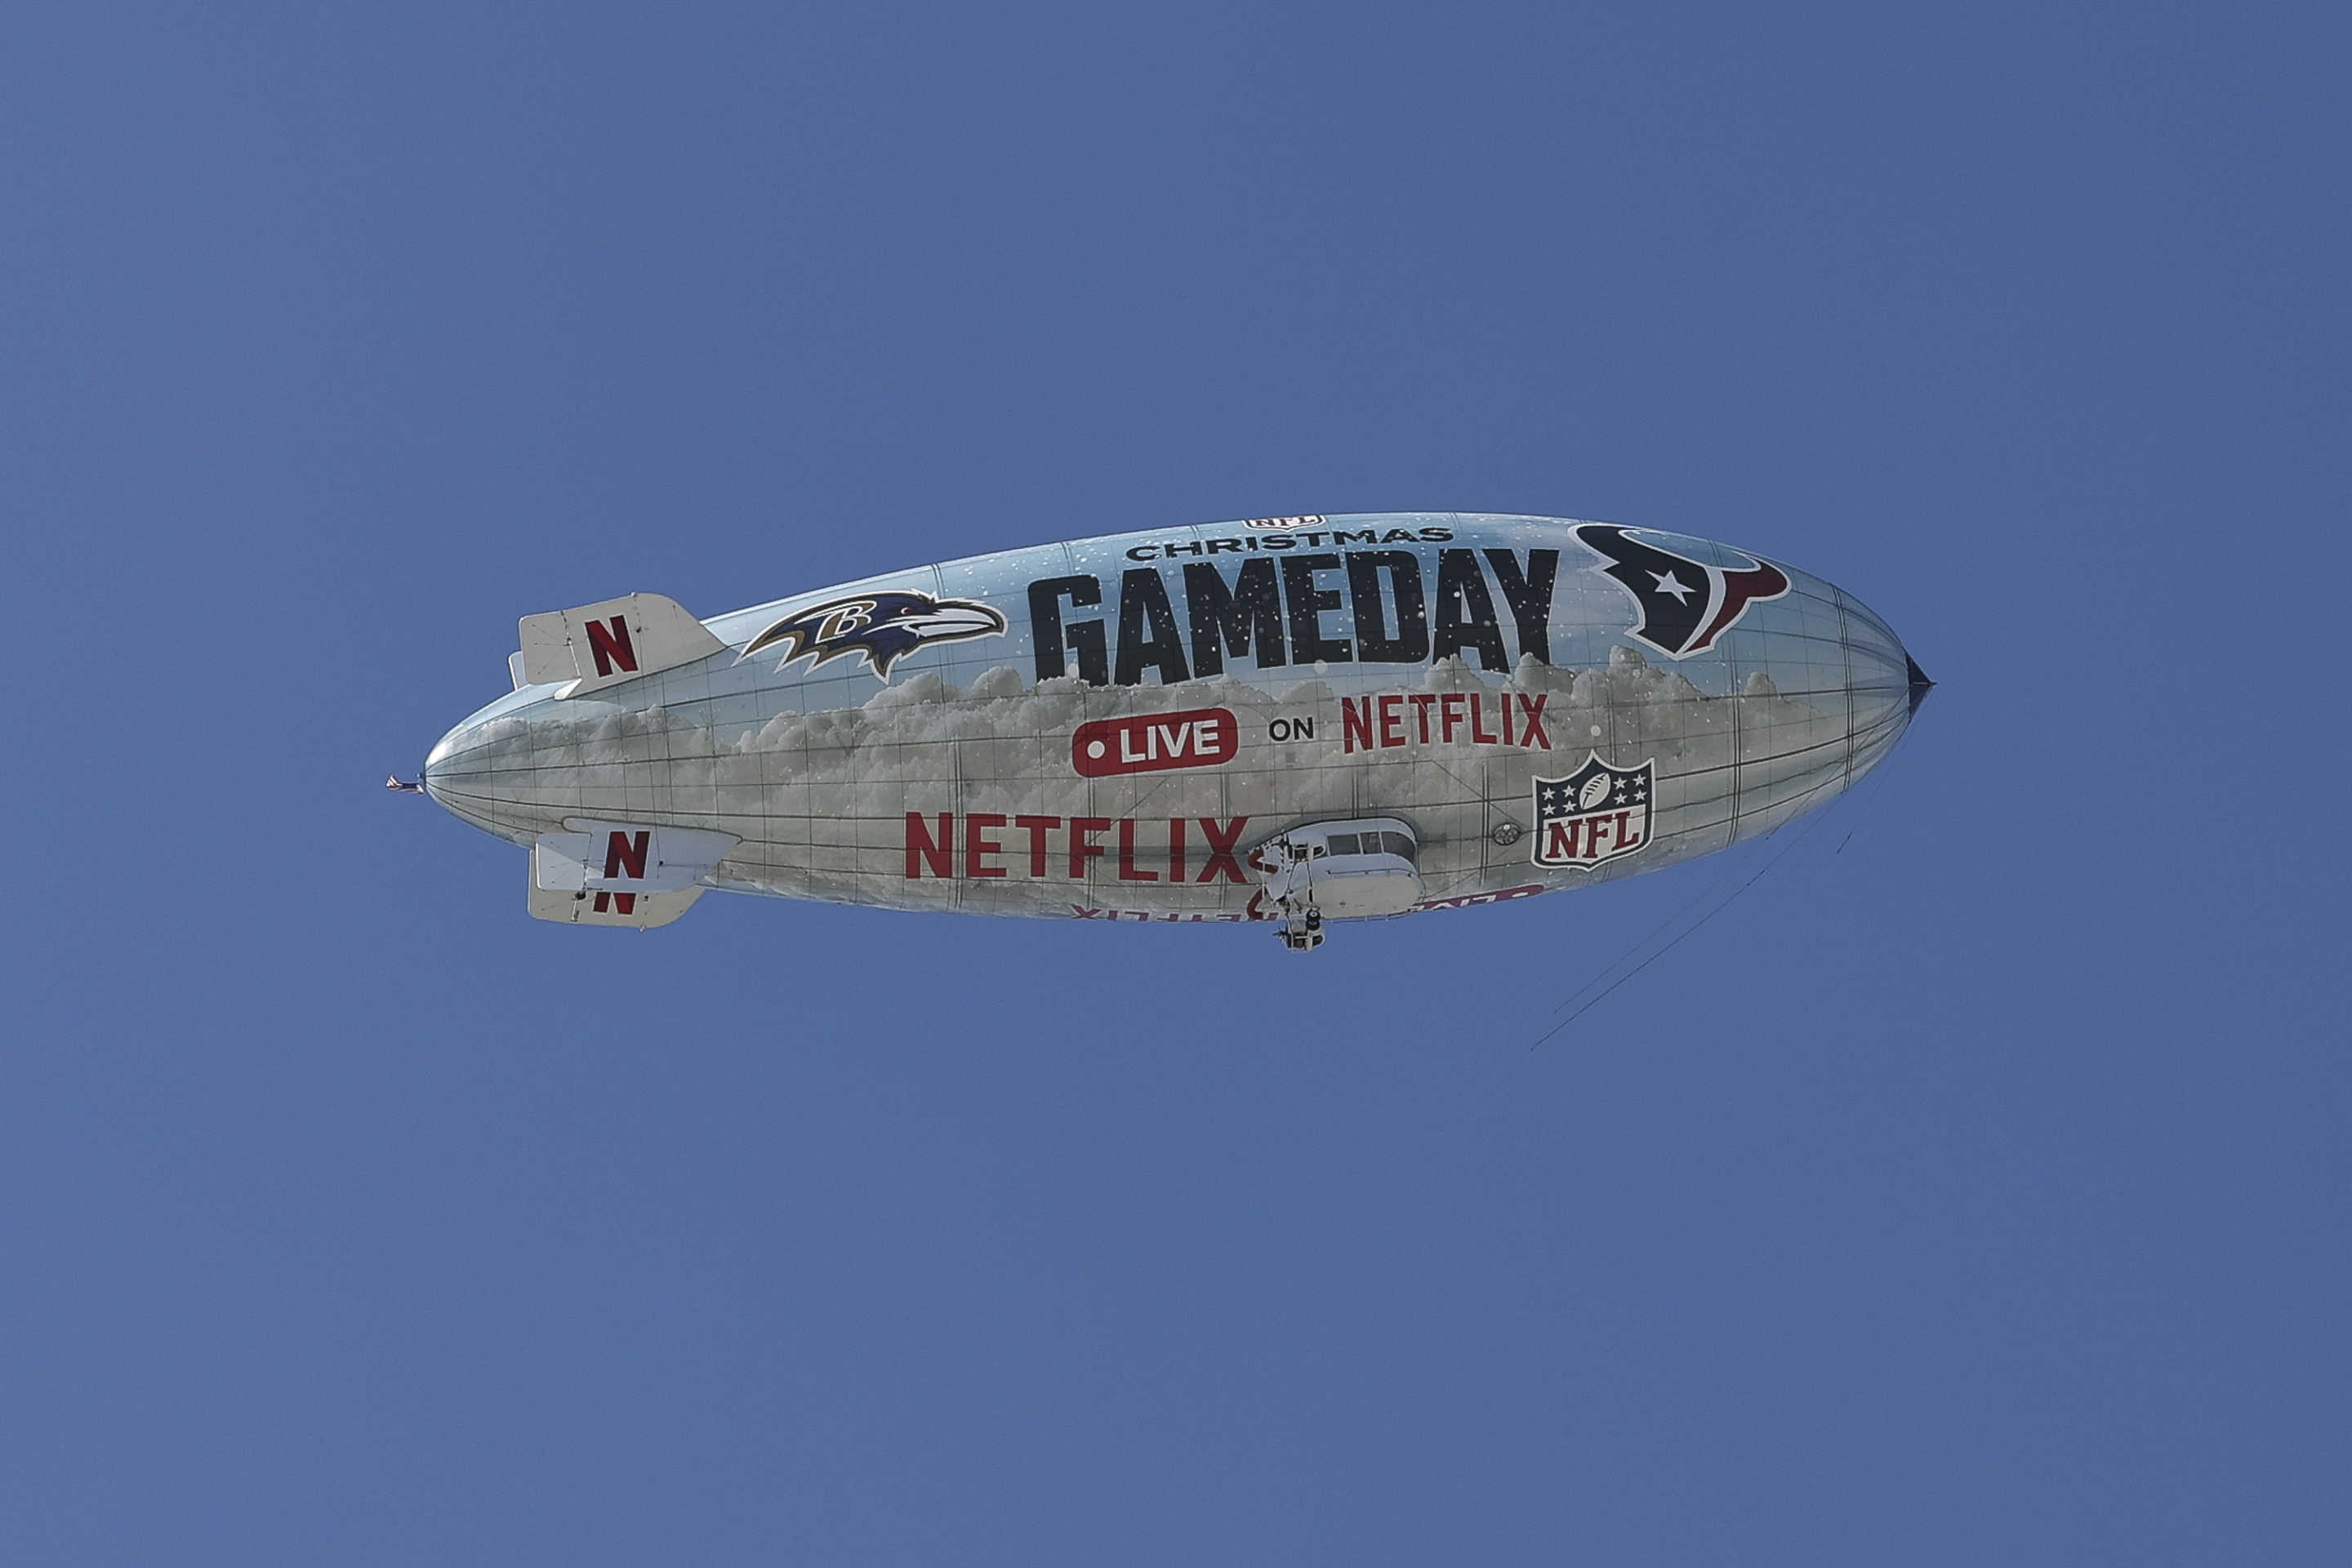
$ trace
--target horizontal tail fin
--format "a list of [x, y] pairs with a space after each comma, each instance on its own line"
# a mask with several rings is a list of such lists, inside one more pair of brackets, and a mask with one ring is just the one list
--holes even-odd
[[566, 682], [558, 698], [570, 697], [697, 661], [724, 649], [727, 646], [675, 600], [655, 594], [635, 594], [571, 609], [525, 616], [519, 622], [520, 649], [509, 662], [516, 686]]
[[562, 892], [540, 889], [534, 881], [529, 889], [528, 909], [532, 918], [562, 923], [647, 929], [667, 925], [682, 916], [706, 889], [698, 887], [679, 893], [635, 894], [598, 891]]
[[702, 882], [740, 841], [732, 836], [710, 831], [568, 818], [565, 832], [540, 836], [531, 847], [529, 911], [535, 918], [578, 924], [615, 925], [646, 929], [673, 921], [705, 891]]

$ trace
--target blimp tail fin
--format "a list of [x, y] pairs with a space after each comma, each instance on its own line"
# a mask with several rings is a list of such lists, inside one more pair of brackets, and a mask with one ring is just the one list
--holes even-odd
[[532, 918], [562, 923], [646, 929], [667, 925], [682, 916], [705, 890], [699, 887], [675, 893], [634, 894], [596, 891], [562, 892], [541, 889], [534, 882], [529, 888], [528, 909]]
[[575, 608], [525, 616], [519, 621], [520, 649], [509, 661], [515, 686], [563, 682], [559, 698], [571, 697], [693, 662], [724, 650], [725, 645], [677, 601], [656, 594], [635, 594]]
[[706, 890], [701, 884], [739, 841], [734, 836], [709, 831], [583, 819], [567, 819], [564, 832], [541, 835], [531, 847], [528, 908], [532, 917], [563, 923], [654, 928], [677, 920]]

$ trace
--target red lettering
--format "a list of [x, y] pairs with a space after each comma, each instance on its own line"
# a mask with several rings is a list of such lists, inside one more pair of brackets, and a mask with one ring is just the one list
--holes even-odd
[[1452, 743], [1455, 730], [1462, 721], [1462, 715], [1457, 711], [1464, 700], [1463, 693], [1447, 691], [1441, 698], [1440, 706], [1442, 739], [1444, 743]]
[[616, 829], [610, 834], [604, 875], [608, 880], [623, 878], [640, 880], [645, 879], [650, 832], [641, 830], [631, 839], [627, 834]]
[[1046, 874], [1046, 858], [1045, 837], [1048, 831], [1060, 826], [1062, 819], [1057, 816], [1033, 816], [1024, 815], [1013, 817], [1013, 826], [1026, 831], [1030, 837], [1030, 874], [1033, 879], [1043, 879]]
[[1571, 819], [1565, 821], [1555, 820], [1548, 825], [1549, 834], [1543, 858], [1549, 862], [1580, 858], [1577, 847], [1579, 820]]
[[1169, 820], [1169, 879], [1173, 883], [1184, 882], [1186, 868], [1186, 841], [1185, 820], [1180, 817]]
[[1401, 727], [1401, 713], [1403, 698], [1397, 694], [1384, 694], [1379, 697], [1381, 745], [1384, 748], [1402, 746], [1405, 742]]
[[1429, 693], [1408, 693], [1408, 700], [1415, 705], [1419, 727], [1419, 740], [1425, 745], [1431, 740], [1428, 710], [1430, 706], [1437, 701], [1436, 694]]
[[1639, 835], [1628, 837], [1630, 811], [1620, 811], [1615, 817], [1615, 840], [1617, 848], [1622, 851], [1629, 851], [1637, 847], [1643, 840]]
[[[1366, 750], [1371, 749], [1373, 743], [1370, 717], [1372, 700], [1369, 697], [1362, 699], [1342, 698], [1343, 738], [1343, 754], [1351, 753], [1360, 744]], [[1362, 704], [1361, 711], [1357, 705], [1360, 700]]]
[[[1475, 744], [1495, 744], [1499, 737], [1485, 730], [1482, 715], [1482, 693], [1475, 692], [1468, 695], [1472, 739]], [[1508, 702], [1506, 697], [1504, 706], [1507, 710]]]
[[609, 676], [616, 663], [624, 672], [635, 672], [638, 667], [625, 615], [611, 618], [609, 630], [604, 623], [590, 620], [584, 625], [598, 677]]
[[1007, 819], [1003, 814], [977, 813], [965, 816], [965, 876], [973, 879], [1003, 878], [1007, 873], [1002, 866], [983, 865], [982, 856], [1001, 853], [1003, 847], [998, 841], [984, 836], [983, 829], [1005, 826]]
[[1245, 816], [1233, 818], [1225, 830], [1221, 832], [1213, 818], [1197, 818], [1206, 838], [1210, 855], [1208, 862], [1197, 880], [1201, 883], [1212, 882], [1222, 874], [1225, 879], [1237, 883], [1246, 883], [1235, 854], [1235, 846], [1248, 820]]
[[905, 877], [909, 879], [919, 879], [927, 864], [930, 876], [945, 879], [954, 876], [953, 849], [953, 813], [937, 814], [938, 836], [935, 841], [926, 827], [922, 813], [905, 813], [906, 832], [905, 851]]
[[1532, 700], [1523, 694], [1518, 700], [1523, 720], [1523, 731], [1519, 743], [1523, 746], [1538, 745], [1547, 751], [1552, 748], [1542, 724], [1542, 715], [1549, 700], [1549, 693], [1536, 695]]
[[633, 915], [637, 894], [631, 892], [615, 893], [606, 890], [599, 890], [594, 897], [593, 908], [598, 913], [616, 912], [624, 916]]
[[1502, 723], [1502, 742], [1506, 745], [1514, 744], [1512, 717], [1513, 708], [1512, 696], [1507, 690], [1499, 697]]
[[1123, 818], [1118, 821], [1118, 875], [1119, 879], [1130, 881], [1155, 881], [1160, 880], [1158, 873], [1140, 869], [1135, 865], [1136, 826], [1134, 819]]
[[1150, 717], [1142, 716], [1090, 721], [1077, 727], [1072, 737], [1072, 764], [1079, 775], [1089, 778], [1164, 769], [1216, 765], [1232, 760], [1238, 751], [1237, 721], [1228, 710], [1213, 708]]
[[1103, 856], [1106, 850], [1092, 842], [1092, 835], [1108, 830], [1112, 825], [1110, 819], [1078, 817], [1070, 820], [1067, 877], [1073, 879], [1085, 879], [1087, 874], [1087, 859]]

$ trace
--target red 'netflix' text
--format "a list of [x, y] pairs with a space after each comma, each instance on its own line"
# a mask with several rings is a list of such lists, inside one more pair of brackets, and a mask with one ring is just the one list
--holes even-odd
[[1236, 847], [1249, 819], [1241, 816], [1221, 825], [1215, 818], [1119, 819], [982, 813], [908, 813], [905, 816], [905, 878], [924, 878], [984, 879], [1023, 875], [1026, 879], [1088, 881], [1098, 877], [1096, 860], [1116, 868], [1116, 879], [1126, 882], [1246, 882]]
[[1342, 699], [1343, 752], [1410, 746], [1474, 744], [1550, 750], [1552, 746], [1543, 722], [1549, 693], [1435, 692], [1419, 691]]

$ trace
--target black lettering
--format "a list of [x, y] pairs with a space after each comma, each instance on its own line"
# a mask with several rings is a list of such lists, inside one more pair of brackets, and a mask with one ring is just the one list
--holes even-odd
[[1506, 671], [1509, 665], [1489, 592], [1475, 551], [1465, 549], [1441, 550], [1433, 656], [1440, 660], [1467, 648], [1477, 649], [1483, 668], [1495, 671]]
[[1066, 673], [1065, 648], [1077, 653], [1080, 679], [1092, 685], [1108, 685], [1109, 675], [1105, 628], [1098, 619], [1065, 627], [1058, 601], [1066, 595], [1074, 608], [1092, 607], [1101, 603], [1101, 587], [1096, 576], [1082, 574], [1032, 582], [1028, 593], [1036, 680], [1059, 678]]
[[[1421, 573], [1417, 557], [1405, 551], [1348, 552], [1347, 564], [1354, 609], [1357, 657], [1364, 662], [1420, 663], [1428, 659], [1430, 646]], [[1391, 637], [1384, 624], [1381, 572], [1389, 572], [1398, 616], [1395, 635]]]
[[1451, 541], [1454, 536], [1452, 530], [1446, 527], [1426, 526], [1418, 531], [1421, 541], [1428, 542], [1443, 542]]
[[1124, 572], [1120, 595], [1116, 685], [1139, 686], [1145, 667], [1157, 668], [1162, 684], [1172, 684], [1191, 679], [1162, 577], [1157, 568], [1139, 568]]
[[1361, 531], [1339, 530], [1332, 532], [1331, 541], [1335, 547], [1351, 542], [1372, 543], [1377, 542], [1378, 530], [1368, 529]]
[[1128, 559], [1139, 562], [1153, 560], [1158, 553], [1159, 546], [1146, 544], [1129, 548], [1125, 553]]
[[1382, 543], [1407, 542], [1416, 542], [1415, 534], [1411, 531], [1403, 529], [1391, 529], [1381, 534], [1379, 542]]
[[1213, 563], [1189, 563], [1184, 568], [1184, 580], [1192, 637], [1194, 671], [1203, 678], [1223, 673], [1227, 654], [1238, 658], [1249, 657], [1254, 646], [1258, 668], [1282, 667], [1286, 661], [1280, 598], [1272, 560], [1242, 562], [1234, 588], [1229, 591], [1221, 572]]
[[1301, 665], [1322, 660], [1343, 662], [1351, 660], [1350, 644], [1346, 638], [1329, 639], [1323, 636], [1319, 615], [1340, 607], [1344, 598], [1339, 591], [1319, 589], [1313, 579], [1316, 571], [1339, 569], [1343, 563], [1337, 554], [1322, 553], [1287, 556], [1281, 565], [1287, 605], [1293, 658]]
[[1207, 552], [1212, 555], [1223, 552], [1241, 552], [1244, 549], [1244, 542], [1239, 539], [1213, 539], [1206, 542]]
[[1286, 534], [1281, 534], [1264, 539], [1263, 547], [1267, 550], [1287, 550], [1295, 547], [1297, 542], [1292, 537]]
[[1517, 627], [1520, 655], [1533, 654], [1539, 661], [1549, 664], [1549, 619], [1556, 579], [1559, 551], [1541, 549], [1529, 550], [1527, 572], [1522, 577], [1514, 552], [1505, 549], [1490, 549], [1485, 552], [1511, 610]]

